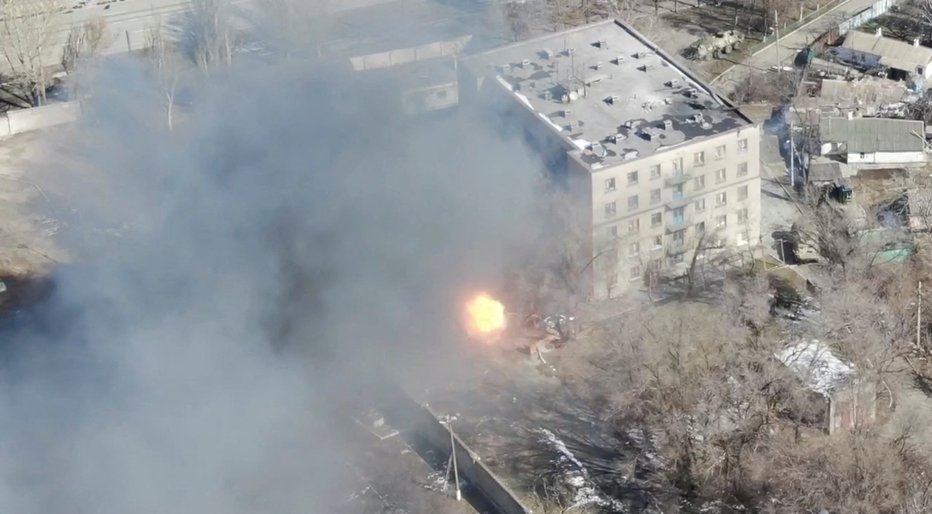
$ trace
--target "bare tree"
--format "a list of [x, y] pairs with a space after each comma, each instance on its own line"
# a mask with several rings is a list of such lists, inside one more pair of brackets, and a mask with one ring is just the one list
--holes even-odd
[[192, 0], [189, 18], [190, 49], [194, 62], [205, 72], [218, 65], [229, 66], [232, 62], [234, 52], [238, 42], [236, 33], [233, 25], [234, 19], [232, 6], [229, 0]]
[[160, 18], [156, 25], [150, 28], [147, 34], [147, 50], [160, 103], [165, 114], [169, 132], [174, 129], [174, 114], [176, 97], [180, 78], [180, 64], [178, 58], [177, 50], [166, 37], [164, 28]]
[[89, 71], [88, 64], [97, 54], [107, 37], [107, 28], [106, 21], [102, 18], [95, 18], [80, 26], [73, 27], [69, 34], [62, 52], [61, 63], [62, 67], [70, 76], [70, 81], [74, 96], [78, 96], [79, 92], [82, 88], [83, 81], [88, 77], [76, 75], [86, 75]]
[[4, 91], [9, 98], [4, 100], [18, 107], [38, 106], [45, 102], [50, 80], [48, 67], [53, 34], [53, 22], [63, 5], [60, 0], [0, 0], [0, 47], [5, 63]]
[[328, 27], [327, 17], [332, 9], [333, 0], [323, 0], [312, 2], [297, 0], [257, 0], [255, 12], [250, 15], [253, 24], [264, 40], [271, 41], [278, 46], [280, 52], [289, 53], [311, 49], [318, 57], [324, 52], [322, 46], [325, 40]]

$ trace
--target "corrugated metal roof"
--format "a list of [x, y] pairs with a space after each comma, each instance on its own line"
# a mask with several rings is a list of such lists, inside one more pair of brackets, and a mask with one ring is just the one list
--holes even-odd
[[919, 66], [927, 67], [932, 61], [932, 48], [921, 46], [915, 46], [909, 43], [890, 38], [865, 33], [857, 31], [849, 31], [846, 35], [842, 47], [859, 52], [868, 53], [879, 56], [881, 65], [912, 72]]
[[924, 125], [922, 121], [879, 118], [858, 118], [850, 119], [838, 117], [823, 117], [820, 121], [820, 137], [823, 142], [845, 143], [849, 153], [870, 152], [920, 152], [924, 150], [924, 141], [912, 133], [924, 135]]

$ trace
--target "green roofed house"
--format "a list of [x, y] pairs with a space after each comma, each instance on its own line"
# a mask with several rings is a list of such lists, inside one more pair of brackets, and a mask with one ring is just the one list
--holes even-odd
[[848, 164], [869, 163], [917, 163], [925, 161], [925, 129], [923, 121], [879, 118], [823, 117], [820, 121], [819, 129], [823, 155], [835, 154], [843, 156]]

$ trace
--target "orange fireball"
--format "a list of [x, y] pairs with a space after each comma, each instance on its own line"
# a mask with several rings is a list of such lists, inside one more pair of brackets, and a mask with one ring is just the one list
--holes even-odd
[[498, 334], [504, 330], [506, 325], [506, 319], [505, 308], [503, 304], [487, 294], [482, 293], [477, 295], [466, 303], [466, 319], [467, 329], [471, 336], [487, 338]]

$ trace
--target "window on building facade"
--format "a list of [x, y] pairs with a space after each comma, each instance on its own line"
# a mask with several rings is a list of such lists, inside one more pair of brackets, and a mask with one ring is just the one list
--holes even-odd
[[685, 223], [685, 212], [684, 208], [678, 208], [671, 211], [671, 219], [672, 223], [677, 225]]
[[716, 184], [718, 184], [722, 183], [726, 181], [726, 170], [724, 169], [718, 169], [720, 170], [716, 170]]
[[651, 180], [659, 179], [661, 176], [661, 166], [659, 165], [655, 165], [651, 166], [649, 171]]
[[632, 172], [628, 172], [627, 175], [627, 181], [628, 185], [636, 185], [638, 182], [638, 174], [637, 170]]
[[694, 209], [698, 212], [704, 211], [705, 209], [705, 199], [703, 198], [694, 202]]
[[683, 259], [683, 254], [679, 254], [669, 257], [668, 262], [671, 266], [682, 263], [684, 258]]
[[660, 226], [662, 223], [662, 213], [653, 213], [651, 216], [651, 226], [654, 227]]
[[737, 176], [739, 177], [743, 177], [747, 175], [748, 173], [748, 164], [747, 162], [743, 162], [738, 164], [737, 171]]
[[700, 175], [694, 178], [694, 187], [697, 191], [698, 190], [704, 189], [705, 185], [705, 177], [704, 175]]
[[680, 246], [685, 243], [685, 238], [686, 230], [680, 230], [672, 234], [672, 241], [674, 245]]
[[738, 245], [744, 245], [748, 244], [748, 236], [746, 232], [739, 232], [736, 236], [736, 241]]
[[741, 152], [746, 152], [748, 149], [748, 140], [746, 139], [740, 139], [742, 140], [738, 140], [737, 147], [738, 151]]
[[722, 159], [725, 157], [726, 153], [726, 146], [724, 145], [721, 145], [717, 146], [715, 151], [716, 155], [716, 159]]
[[609, 178], [605, 180], [605, 190], [606, 192], [610, 192], [615, 191], [615, 178]]
[[716, 195], [716, 206], [723, 206], [727, 204], [727, 197], [726, 192], [721, 192]]
[[715, 220], [715, 227], [718, 228], [725, 228], [727, 225], [727, 215], [720, 215], [722, 216], [717, 216]]
[[685, 197], [684, 186], [681, 184], [674, 186], [672, 194], [672, 199], [675, 201], [683, 200]]
[[737, 200], [740, 201], [746, 200], [748, 197], [748, 186], [746, 185], [738, 188]]
[[682, 173], [683, 171], [683, 162], [682, 158], [677, 158], [672, 161], [674, 173]]
[[633, 219], [628, 222], [628, 233], [631, 234], [637, 234], [639, 231], [639, 220], [637, 219]]
[[617, 225], [613, 225], [609, 227], [608, 231], [608, 235], [610, 239], [614, 239], [618, 237], [618, 227]]
[[655, 236], [653, 242], [653, 249], [655, 250], [662, 249], [663, 245], [663, 240], [662, 236]]
[[611, 217], [615, 216], [616, 212], [616, 203], [614, 202], [610, 202], [605, 204], [604, 208], [605, 216], [607, 217]]
[[627, 202], [628, 210], [635, 210], [638, 208], [639, 204], [639, 199], [638, 195], [631, 195], [633, 196], [629, 196]]
[[650, 198], [651, 205], [656, 204], [661, 202], [661, 189], [655, 189], [651, 191]]
[[748, 210], [749, 209], [745, 208], [744, 209], [740, 209], [737, 213], [737, 221], [740, 223], [746, 223], [748, 220]]
[[640, 278], [641, 276], [641, 271], [639, 266], [634, 266], [630, 268], [629, 273], [629, 279], [631, 280], [635, 280]]
[[701, 166], [705, 164], [705, 156], [704, 151], [701, 151], [694, 153], [694, 165], [697, 166]]
[[629, 245], [628, 251], [628, 255], [631, 256], [635, 256], [639, 255], [640, 250], [638, 242], [634, 242]]
[[697, 234], [703, 234], [705, 231], [705, 222], [700, 222], [696, 224], [695, 229]]

